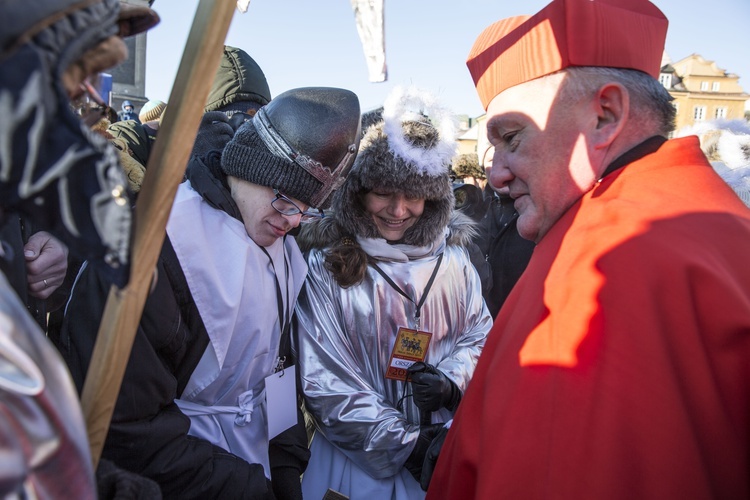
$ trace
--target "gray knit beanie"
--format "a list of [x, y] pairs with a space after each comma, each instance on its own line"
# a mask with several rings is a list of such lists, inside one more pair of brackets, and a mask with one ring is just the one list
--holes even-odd
[[160, 120], [163, 114], [166, 109], [167, 105], [166, 103], [160, 100], [149, 100], [141, 109], [139, 113], [139, 120], [143, 123], [156, 120]]
[[224, 173], [259, 185], [277, 188], [283, 193], [316, 208], [326, 208], [330, 203], [330, 194], [341, 185], [355, 158], [360, 136], [360, 109], [357, 95], [347, 90], [335, 88], [314, 87], [294, 89], [281, 94], [259, 110], [255, 116], [240, 127], [225, 148], [222, 155], [221, 166]]

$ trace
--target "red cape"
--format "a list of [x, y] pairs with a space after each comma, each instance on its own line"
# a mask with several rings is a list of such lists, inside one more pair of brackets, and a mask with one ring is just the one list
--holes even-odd
[[749, 498], [750, 494], [750, 264], [750, 212], [711, 168], [698, 146], [697, 137], [668, 141], [657, 151], [608, 176], [573, 206], [538, 244], [528, 268], [500, 312], [441, 453], [427, 499], [534, 499], [538, 498], [603, 499]]

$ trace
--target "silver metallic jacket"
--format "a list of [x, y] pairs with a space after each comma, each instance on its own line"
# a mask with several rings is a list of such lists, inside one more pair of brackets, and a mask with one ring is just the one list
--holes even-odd
[[[399, 472], [412, 450], [419, 433], [420, 412], [411, 400], [409, 383], [384, 378], [399, 327], [415, 328], [415, 304], [397, 293], [371, 265], [363, 282], [347, 289], [340, 288], [324, 265], [324, 253], [320, 250], [312, 250], [308, 259], [309, 270], [305, 290], [297, 305], [299, 325], [298, 349], [301, 384], [307, 408], [313, 416], [320, 432], [361, 468], [375, 478], [389, 477]], [[442, 263], [421, 310], [420, 331], [432, 332], [432, 336], [425, 362], [435, 365], [464, 391], [473, 373], [492, 321], [481, 294], [480, 280], [464, 248], [446, 245]], [[418, 303], [437, 261], [437, 254], [406, 262], [378, 262], [378, 266], [405, 292]], [[433, 423], [451, 419], [450, 411], [444, 409], [431, 415]]]
[[8, 283], [4, 275], [0, 272], [0, 498], [34, 498], [47, 499], [72, 498], [84, 500], [96, 498], [96, 487], [83, 416], [74, 386], [63, 360], [28, 312]]

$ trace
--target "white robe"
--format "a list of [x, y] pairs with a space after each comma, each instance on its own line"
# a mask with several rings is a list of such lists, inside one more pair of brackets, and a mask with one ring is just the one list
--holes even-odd
[[[270, 473], [268, 459], [268, 437], [265, 400], [265, 378], [273, 373], [277, 361], [281, 331], [274, 270], [277, 274], [282, 297], [289, 296], [291, 305], [284, 305], [292, 311], [308, 269], [293, 238], [280, 239], [265, 249], [274, 259], [273, 267], [262, 249], [249, 238], [243, 224], [222, 211], [211, 208], [187, 182], [179, 187], [167, 227], [167, 231], [210, 339], [209, 344], [177, 404], [191, 420], [190, 434], [207, 440], [252, 463], [262, 464], [268, 477]], [[289, 277], [285, 275], [284, 255], [288, 261]]]

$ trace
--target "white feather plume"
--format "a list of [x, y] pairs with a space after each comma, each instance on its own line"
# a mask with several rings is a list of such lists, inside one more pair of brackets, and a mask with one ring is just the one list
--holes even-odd
[[700, 138], [702, 147], [706, 153], [710, 153], [711, 165], [727, 184], [737, 193], [747, 206], [750, 206], [750, 124], [743, 120], [716, 120], [699, 123], [682, 129], [675, 136], [682, 137], [689, 135], [696, 135]]
[[[435, 96], [426, 91], [412, 86], [408, 87], [396, 86], [384, 102], [383, 111], [384, 131], [388, 138], [389, 147], [392, 153], [412, 165], [419, 174], [424, 175], [435, 176], [444, 174], [457, 150], [456, 135], [456, 120], [453, 113], [439, 103]], [[406, 121], [423, 121], [426, 116], [438, 130], [439, 138], [438, 142], [434, 147], [427, 149], [415, 146], [409, 142], [405, 136], [402, 123]]]

